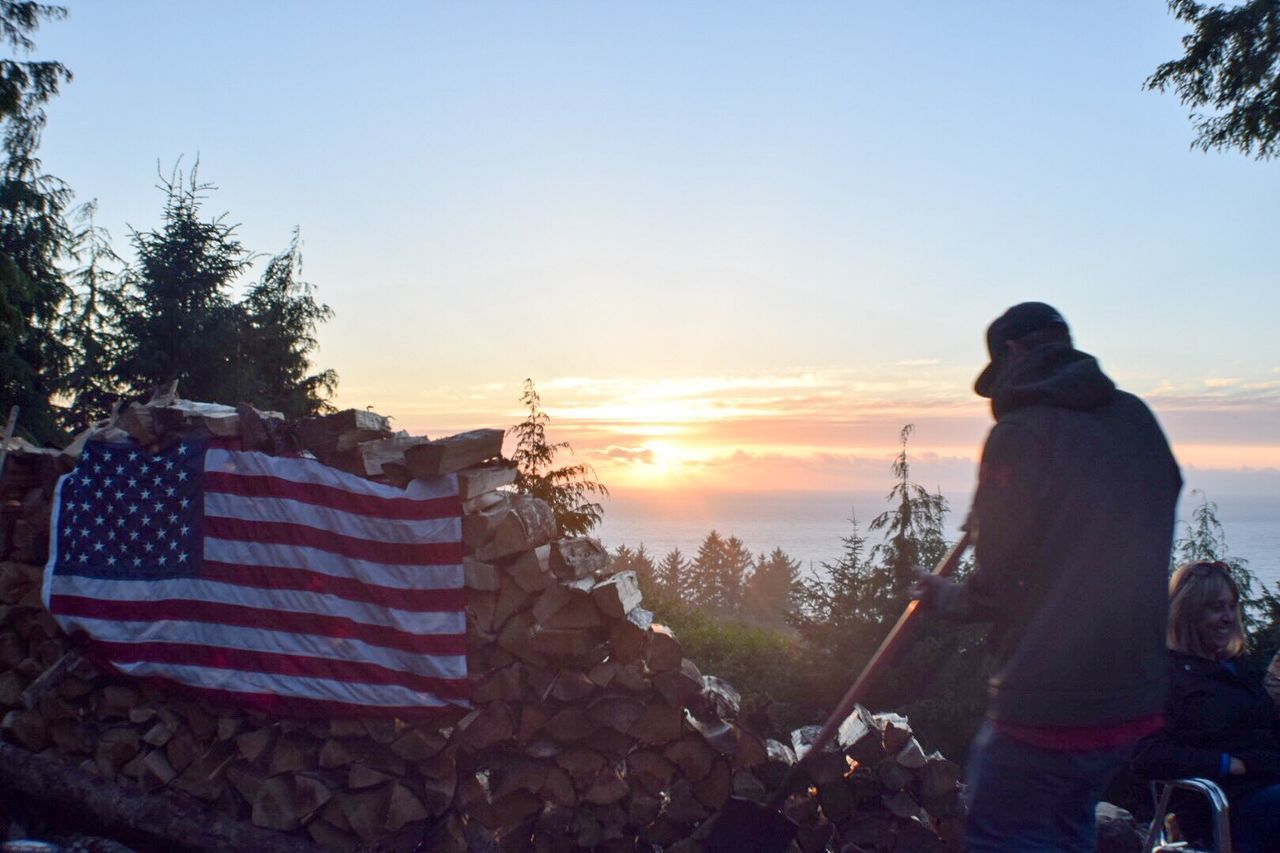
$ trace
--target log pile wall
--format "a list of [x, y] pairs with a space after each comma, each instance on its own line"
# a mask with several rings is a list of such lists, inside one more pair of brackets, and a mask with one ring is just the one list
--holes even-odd
[[[443, 712], [425, 720], [293, 720], [212, 707], [183, 696], [109, 677], [78, 656], [40, 602], [38, 555], [41, 510], [45, 534], [53, 481], [77, 453], [14, 453], [4, 489], [6, 518], [27, 524], [23, 536], [8, 532], [0, 572], [0, 726], [7, 741], [122, 793], [121, 803], [159, 793], [206, 805], [207, 821], [184, 820], [166, 836], [137, 835], [147, 826], [116, 831], [158, 849], [234, 849], [227, 833], [264, 830], [292, 849], [615, 851], [699, 850], [698, 828], [733, 795], [764, 800], [817, 729], [795, 731], [787, 744], [763, 738], [737, 722], [738, 692], [688, 659], [675, 635], [645, 610], [634, 573], [611, 573], [609, 555], [595, 539], [559, 537], [551, 510], [543, 502], [508, 491], [515, 470], [500, 457], [502, 431], [484, 430], [436, 440], [392, 433], [382, 417], [357, 410], [295, 424], [246, 408], [211, 407], [169, 399], [132, 407], [102, 431], [153, 445], [194, 430], [241, 438], [247, 448], [275, 452], [308, 451], [329, 465], [399, 486], [414, 477], [457, 473], [463, 497], [468, 639], [473, 707]], [[940, 755], [925, 753], [902, 717], [870, 714], [859, 708], [846, 722], [836, 743], [814, 759], [784, 810], [800, 824], [798, 850], [943, 850], [958, 845], [959, 769]]]

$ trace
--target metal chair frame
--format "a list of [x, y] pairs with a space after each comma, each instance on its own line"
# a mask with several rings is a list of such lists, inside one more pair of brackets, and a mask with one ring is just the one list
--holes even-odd
[[1201, 778], [1186, 778], [1173, 780], [1157, 780], [1150, 783], [1155, 810], [1143, 847], [1144, 853], [1157, 853], [1161, 851], [1183, 851], [1193, 853], [1194, 849], [1186, 842], [1172, 842], [1165, 835], [1165, 820], [1171, 796], [1175, 790], [1184, 790], [1200, 794], [1208, 800], [1212, 815], [1214, 843], [1213, 853], [1231, 853], [1231, 842], [1229, 820], [1229, 805], [1226, 795], [1218, 785], [1209, 780]]

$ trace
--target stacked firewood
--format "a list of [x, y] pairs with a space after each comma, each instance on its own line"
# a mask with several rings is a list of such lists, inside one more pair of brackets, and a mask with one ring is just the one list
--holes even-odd
[[37, 447], [20, 438], [12, 438], [6, 443], [0, 437], [0, 449], [5, 450], [5, 475], [0, 482], [0, 560], [8, 559], [30, 563], [42, 562], [48, 550], [50, 508], [56, 481], [70, 466], [57, 450]]
[[[436, 440], [393, 433], [384, 417], [358, 409], [294, 424], [243, 405], [234, 409], [169, 399], [129, 407], [105, 428], [152, 446], [196, 430], [271, 452], [306, 452], [335, 467], [399, 486], [414, 478], [457, 474], [462, 495], [472, 707], [444, 712], [426, 720], [282, 720], [205, 705], [185, 697], [106, 677], [77, 656], [39, 601], [40, 568], [16, 563], [0, 564], [0, 726], [6, 739], [28, 750], [76, 763], [81, 771], [139, 794], [176, 790], [209, 804], [222, 821], [274, 830], [295, 843], [333, 849], [699, 851], [698, 829], [734, 795], [764, 802], [807, 748], [817, 728], [794, 731], [788, 744], [762, 738], [738, 723], [739, 695], [728, 683], [700, 672], [671, 631], [645, 611], [634, 572], [611, 573], [609, 554], [593, 539], [559, 537], [548, 505], [508, 490], [516, 470], [500, 457], [502, 430], [482, 430]], [[835, 743], [809, 760], [783, 810], [800, 825], [795, 848], [801, 851], [940, 850], [957, 847], [958, 767], [936, 753], [925, 753], [902, 718], [858, 709], [846, 720]], [[212, 849], [188, 823], [173, 846]]]

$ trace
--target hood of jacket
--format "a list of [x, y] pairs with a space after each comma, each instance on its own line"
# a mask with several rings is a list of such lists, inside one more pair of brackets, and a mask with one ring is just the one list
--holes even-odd
[[1095, 358], [1064, 344], [1049, 344], [1033, 350], [1024, 361], [1007, 369], [997, 382], [991, 397], [992, 410], [997, 420], [1004, 414], [1024, 406], [1043, 405], [1080, 410], [1096, 409], [1110, 403], [1116, 395], [1116, 386], [1102, 371]]

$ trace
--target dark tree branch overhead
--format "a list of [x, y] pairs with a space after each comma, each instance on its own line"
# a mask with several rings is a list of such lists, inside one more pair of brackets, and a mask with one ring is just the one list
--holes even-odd
[[[1184, 104], [1190, 105], [1198, 136], [1192, 145], [1203, 150], [1234, 148], [1259, 159], [1268, 159], [1280, 152], [1280, 0], [1251, 0], [1235, 5], [1208, 5], [1188, 0], [1169, 0], [1170, 8], [1177, 18], [1191, 24], [1194, 30], [1182, 38], [1184, 57], [1161, 64], [1145, 83], [1146, 88], [1163, 91], [1172, 86]], [[1206, 107], [1212, 112], [1199, 112]]]

